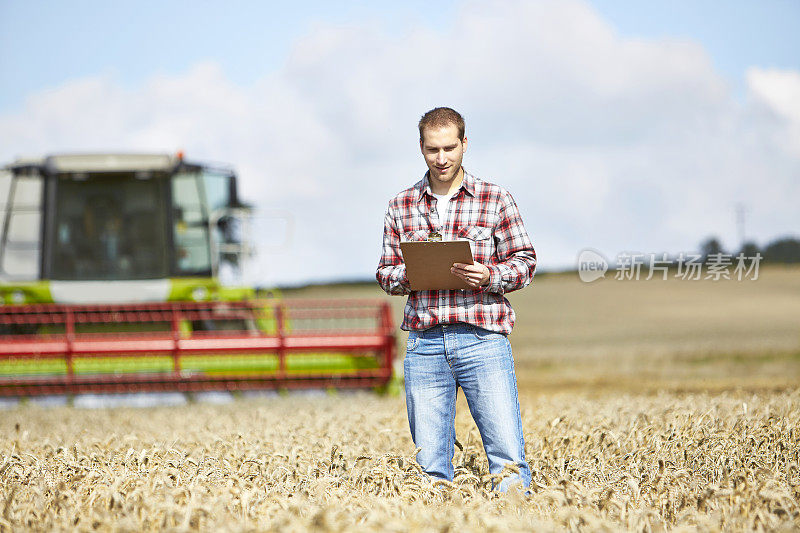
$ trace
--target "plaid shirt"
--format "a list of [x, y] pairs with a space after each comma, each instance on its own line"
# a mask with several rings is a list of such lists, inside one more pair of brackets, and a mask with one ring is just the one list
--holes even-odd
[[[376, 277], [381, 287], [388, 293], [394, 295], [409, 294], [401, 328], [405, 330], [423, 330], [439, 324], [462, 322], [506, 334], [511, 332], [515, 319], [514, 312], [504, 293], [523, 288], [532, 281], [536, 266], [536, 254], [524, 227], [518, 208], [510, 193], [497, 185], [480, 180], [465, 171], [461, 186], [449, 203], [446, 225], [440, 223], [436, 207], [437, 199], [433, 195], [428, 182], [428, 174], [412, 187], [401, 192], [390, 203], [385, 217], [382, 255], [377, 270]], [[444, 240], [467, 239], [471, 241], [475, 261], [488, 267], [490, 275], [489, 285], [474, 290], [437, 290], [411, 291], [399, 245], [401, 241], [424, 241], [433, 230], [440, 232]]]

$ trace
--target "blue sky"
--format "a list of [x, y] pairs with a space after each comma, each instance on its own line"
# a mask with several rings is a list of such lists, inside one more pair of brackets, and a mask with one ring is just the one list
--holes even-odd
[[[111, 73], [121, 82], [132, 86], [154, 73], [168, 73], [182, 70], [196, 62], [210, 59], [219, 62], [232, 81], [246, 84], [284, 63], [294, 41], [321, 22], [345, 25], [358, 21], [372, 21], [400, 34], [416, 26], [453, 29], [455, 2], [451, 0], [432, 2], [413, 0], [401, 2], [338, 2], [316, 1], [275, 2], [140, 1], [134, 2], [83, 1], [79, 2], [31, 2], [0, 0], [0, 111], [20, 107], [28, 94], [59, 85], [66, 80], [102, 72]], [[789, 0], [729, 0], [638, 1], [598, 0], [590, 4], [611, 22], [623, 37], [690, 39], [702, 44], [721, 73], [740, 90], [745, 69], [754, 66], [800, 69], [800, 2]]]
[[3, 67], [0, 100], [3, 109], [18, 106], [30, 92], [58, 85], [65, 80], [107, 71], [124, 83], [132, 85], [155, 73], [168, 73], [182, 70], [199, 61], [212, 60], [219, 62], [232, 81], [245, 84], [251, 83], [264, 73], [283, 64], [295, 40], [301, 35], [312, 31], [317, 22], [346, 25], [356, 20], [373, 21], [397, 31], [417, 25], [447, 25], [452, 12], [453, 1], [437, 2], [436, 11], [431, 12], [427, 2], [417, 0], [379, 3], [366, 1], [352, 2], [303, 1], [291, 2], [246, 2], [170, 1], [112, 2], [94, 1], [72, 2], [12, 2], [3, 0], [0, 4], [0, 63]]
[[800, 39], [800, 2], [509, 0], [422, 2], [155, 2], [0, 2], [0, 162], [22, 155], [80, 151], [185, 151], [192, 159], [229, 163], [238, 170], [244, 197], [264, 209], [288, 209], [295, 221], [292, 245], [268, 262], [263, 277], [273, 283], [372, 276], [379, 251], [382, 216], [390, 196], [418, 179], [425, 169], [416, 144], [415, 123], [422, 112], [437, 105], [450, 105], [465, 113], [470, 143], [464, 164], [474, 173], [508, 187], [517, 199], [545, 270], [571, 266], [581, 249], [589, 246], [606, 254], [693, 251], [706, 236], [716, 235], [730, 251], [739, 246], [734, 210], [740, 204], [747, 208], [747, 237], [763, 244], [780, 235], [797, 234], [800, 224]]
[[681, 38], [695, 40], [702, 44], [712, 58], [714, 65], [734, 83], [741, 84], [744, 71], [751, 66], [786, 68], [800, 68], [800, 33], [796, 30], [800, 22], [800, 3], [792, 0], [769, 0], [761, 2], [742, 0], [715, 0], [638, 2], [615, 0], [599, 0], [592, 5], [610, 20], [623, 35], [647, 38]]

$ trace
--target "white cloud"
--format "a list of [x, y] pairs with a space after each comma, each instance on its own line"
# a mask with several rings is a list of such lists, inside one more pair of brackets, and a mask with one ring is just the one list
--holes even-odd
[[756, 67], [751, 67], [746, 74], [746, 78], [752, 100], [758, 106], [762, 106], [770, 111], [783, 125], [786, 130], [776, 132], [778, 137], [777, 141], [784, 146], [786, 150], [800, 157], [800, 72], [771, 69], [763, 69]]
[[372, 275], [379, 251], [382, 215], [389, 197], [416, 180], [425, 169], [417, 150], [416, 120], [423, 111], [440, 104], [454, 106], [466, 115], [470, 146], [465, 162], [469, 169], [508, 187], [516, 196], [545, 268], [570, 264], [581, 247], [590, 246], [612, 255], [623, 250], [677, 251], [694, 249], [702, 238], [713, 233], [735, 246], [734, 205], [743, 201], [749, 209], [750, 235], [762, 241], [800, 227], [797, 137], [798, 72], [749, 71], [750, 99], [738, 103], [700, 45], [689, 41], [621, 39], [607, 22], [582, 1], [500, 1], [463, 4], [452, 29], [440, 32], [414, 27], [404, 34], [390, 33], [369, 20], [339, 27], [320, 24], [299, 40], [280, 71], [265, 73], [257, 83], [245, 87], [233, 85], [216, 63], [197, 64], [183, 73], [156, 76], [138, 88], [126, 89], [107, 75], [69, 81], [60, 87], [31, 96], [23, 109], [0, 117], [0, 155], [5, 162], [17, 154], [99, 150], [185, 150], [189, 157], [230, 163], [240, 171], [243, 196], [265, 208], [278, 207], [292, 211], [297, 227], [292, 249], [274, 257], [267, 271], [274, 282]]
[[753, 96], [768, 105], [777, 113], [796, 123], [800, 123], [800, 72], [771, 69], [763, 69], [756, 67], [751, 67], [746, 74], [748, 84]]

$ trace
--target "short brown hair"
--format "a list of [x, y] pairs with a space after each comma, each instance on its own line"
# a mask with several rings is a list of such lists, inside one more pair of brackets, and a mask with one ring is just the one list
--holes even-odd
[[437, 107], [425, 113], [421, 118], [418, 125], [420, 136], [420, 141], [423, 141], [423, 130], [430, 128], [440, 128], [455, 125], [458, 131], [459, 139], [463, 140], [465, 136], [465, 123], [463, 117], [456, 111], [451, 108], [445, 107]]

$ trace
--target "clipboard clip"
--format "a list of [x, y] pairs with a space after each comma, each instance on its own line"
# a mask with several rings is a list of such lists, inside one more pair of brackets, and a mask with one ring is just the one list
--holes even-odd
[[442, 235], [438, 231], [434, 231], [430, 233], [426, 239], [426, 241], [431, 242], [437, 242], [442, 241]]

